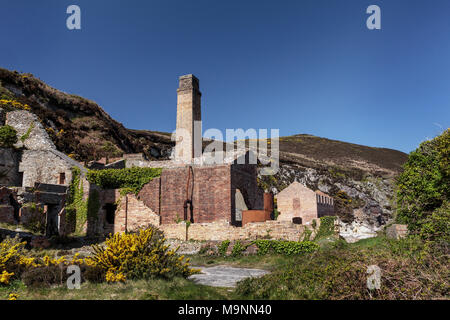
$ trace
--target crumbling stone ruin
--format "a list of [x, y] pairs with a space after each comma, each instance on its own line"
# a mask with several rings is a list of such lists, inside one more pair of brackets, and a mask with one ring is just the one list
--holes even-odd
[[[90, 236], [129, 231], [149, 225], [159, 226], [169, 238], [203, 240], [230, 240], [264, 238], [299, 240], [308, 224], [313, 220], [325, 215], [333, 215], [333, 200], [325, 194], [310, 190], [295, 183], [278, 195], [279, 220], [273, 220], [274, 202], [273, 195], [262, 190], [257, 183], [258, 164], [251, 164], [248, 160], [252, 156], [249, 151], [236, 152], [233, 156], [224, 158], [224, 163], [211, 165], [204, 163], [194, 147], [202, 144], [201, 132], [196, 131], [193, 121], [201, 121], [201, 96], [198, 79], [192, 75], [180, 76], [177, 105], [177, 130], [188, 132], [190, 137], [182, 139], [177, 136], [173, 159], [168, 161], [149, 161], [141, 154], [126, 155], [109, 163], [105, 160], [89, 163], [89, 170], [119, 169], [136, 167], [145, 168], [162, 168], [161, 175], [143, 186], [137, 193], [124, 193], [118, 189], [104, 189], [90, 182], [87, 176], [88, 171], [84, 166], [58, 151], [35, 116], [27, 111], [15, 111], [6, 113], [6, 123], [14, 127], [22, 138], [14, 148], [0, 149], [0, 166], [8, 170], [0, 180], [0, 184], [9, 187], [0, 189], [2, 204], [0, 208], [0, 222], [25, 224], [44, 217], [46, 235], [67, 235], [76, 231], [73, 221], [73, 214], [86, 216], [81, 230]], [[73, 206], [74, 191], [76, 187], [77, 196], [84, 206], [82, 211]]]

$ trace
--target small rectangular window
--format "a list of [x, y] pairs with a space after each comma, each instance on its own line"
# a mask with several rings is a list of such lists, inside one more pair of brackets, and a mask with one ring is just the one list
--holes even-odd
[[60, 173], [59, 176], [59, 184], [63, 185], [64, 183], [65, 185], [65, 173]]

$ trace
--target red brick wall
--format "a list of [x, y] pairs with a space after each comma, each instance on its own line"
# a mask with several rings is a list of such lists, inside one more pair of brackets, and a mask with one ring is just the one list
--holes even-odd
[[157, 177], [159, 178], [155, 178], [143, 187], [139, 193], [137, 198], [142, 201], [145, 205], [154, 211], [155, 213], [159, 214], [160, 210], [160, 194], [161, 178]]
[[[178, 219], [183, 219], [183, 206], [186, 196], [186, 188], [188, 173], [187, 168], [167, 169], [163, 170], [160, 178], [161, 180], [161, 202], [160, 206], [161, 224], [168, 224], [175, 223], [178, 214]], [[142, 201], [146, 201], [142, 198], [141, 196]]]
[[203, 167], [194, 169], [194, 195], [193, 199], [194, 209], [194, 222], [199, 223], [211, 222], [220, 220], [231, 221], [232, 208], [231, 195], [231, 181], [230, 166], [224, 165], [225, 166]]
[[[161, 202], [160, 206], [161, 224], [168, 224], [174, 223], [177, 219], [177, 214], [179, 219], [184, 219], [184, 203], [186, 199], [192, 199], [193, 207], [194, 223], [212, 222], [218, 220], [231, 221], [231, 186], [230, 165], [193, 168], [190, 175], [189, 183], [188, 185], [189, 167], [176, 168], [163, 170], [161, 177]], [[188, 208], [188, 219], [190, 219], [190, 213]]]

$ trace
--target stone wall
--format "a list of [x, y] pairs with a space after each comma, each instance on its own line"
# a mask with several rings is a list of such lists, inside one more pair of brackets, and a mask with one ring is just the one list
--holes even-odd
[[188, 239], [186, 239], [186, 226], [184, 222], [173, 224], [161, 225], [160, 228], [168, 239], [191, 240], [205, 241], [210, 240], [218, 241], [231, 240], [250, 240], [266, 238], [281, 240], [298, 241], [307, 226], [294, 224], [290, 222], [272, 221], [249, 223], [242, 227], [235, 227], [225, 221], [218, 221], [211, 223], [199, 223], [191, 224], [188, 229]]
[[[38, 150], [57, 149], [53, 143], [42, 125], [39, 121], [37, 116], [27, 111], [23, 110], [19, 110], [17, 111], [12, 111], [7, 113], [6, 118], [6, 124], [12, 126], [17, 132], [18, 141], [15, 146], [18, 148], [24, 147], [29, 150]], [[29, 136], [22, 142], [20, 138], [27, 134], [29, 131]]]
[[19, 172], [19, 164], [21, 153], [15, 149], [7, 148], [0, 148], [0, 185], [9, 186], [20, 186], [22, 182], [21, 174], [20, 176]]
[[386, 228], [386, 235], [388, 238], [397, 239], [397, 240], [406, 237], [408, 233], [408, 229], [407, 225], [401, 224], [394, 224]]
[[22, 156], [22, 160], [19, 167], [19, 171], [23, 173], [23, 181], [22, 186], [27, 187], [34, 187], [35, 182], [50, 184], [60, 184], [60, 175], [62, 172], [65, 176], [65, 180], [64, 185], [68, 185], [72, 178], [72, 164], [64, 160], [56, 154], [47, 150], [25, 150]]
[[143, 203], [143, 202], [137, 199], [135, 195], [129, 193], [128, 195], [121, 197], [118, 206], [115, 217], [114, 229], [114, 233], [118, 232], [122, 232], [126, 230], [130, 231], [150, 225], [158, 226], [160, 223], [160, 217]]

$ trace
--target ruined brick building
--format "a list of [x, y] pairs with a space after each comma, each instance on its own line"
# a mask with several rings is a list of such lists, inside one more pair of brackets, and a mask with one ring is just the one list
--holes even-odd
[[290, 185], [279, 193], [277, 195], [277, 204], [279, 213], [278, 220], [283, 221], [297, 221], [303, 224], [309, 224], [315, 219], [325, 216], [329, 216], [334, 215], [334, 203], [333, 198], [320, 191], [315, 192], [296, 181]]
[[[199, 145], [201, 150], [202, 139], [201, 132], [196, 132], [193, 121], [201, 121], [201, 96], [198, 79], [191, 74], [180, 77], [179, 87], [177, 91], [177, 133], [183, 130], [188, 133], [181, 139], [177, 139], [174, 159], [169, 161], [146, 161], [135, 156], [126, 162], [127, 167], [133, 166], [163, 168], [161, 176], [154, 179], [143, 188], [136, 199], [140, 201], [155, 214], [159, 217], [159, 225], [173, 224], [181, 220], [189, 221], [193, 223], [210, 223], [220, 221], [239, 227], [242, 223], [242, 210], [256, 209], [263, 210], [263, 191], [257, 186], [257, 164], [238, 164], [237, 156], [248, 158], [248, 154], [237, 153], [236, 157], [229, 159], [225, 159], [223, 163], [218, 165], [205, 165], [198, 159], [202, 154], [195, 155], [194, 145]], [[124, 223], [120, 225], [120, 212], [114, 222], [116, 231], [123, 230], [127, 227]], [[110, 196], [108, 202], [113, 203], [117, 200]]]
[[[162, 168], [161, 175], [145, 185], [138, 194], [122, 195], [118, 189], [106, 190], [88, 182], [86, 175], [87, 170], [80, 164], [57, 150], [34, 114], [26, 111], [14, 111], [7, 114], [6, 122], [17, 130], [19, 136], [28, 135], [27, 139], [19, 142], [20, 153], [12, 149], [0, 149], [0, 166], [6, 169], [6, 174], [1, 178], [0, 185], [17, 187], [4, 190], [0, 207], [0, 220], [24, 223], [32, 219], [45, 217], [47, 235], [67, 235], [74, 231], [66, 216], [65, 204], [69, 185], [73, 180], [72, 170], [75, 166], [80, 172], [80, 186], [90, 211], [84, 229], [88, 235], [101, 235], [132, 230], [152, 224], [161, 228], [169, 238], [208, 240], [228, 240], [268, 237], [290, 240], [298, 240], [304, 229], [304, 225], [321, 216], [333, 214], [333, 201], [328, 196], [294, 184], [278, 195], [278, 209], [281, 213], [278, 220], [272, 220], [273, 205], [273, 195], [262, 190], [257, 183], [258, 165], [250, 162], [250, 151], [239, 150], [230, 156], [224, 153], [223, 161], [219, 164], [208, 164], [204, 161], [208, 154], [202, 152], [202, 130], [197, 124], [201, 119], [201, 93], [199, 89], [199, 81], [193, 74], [180, 77], [177, 93], [176, 141], [173, 160], [164, 161], [149, 161], [139, 154], [127, 155], [107, 165], [100, 162], [93, 163], [91, 169], [143, 167]], [[187, 226], [190, 221], [189, 232]]]

